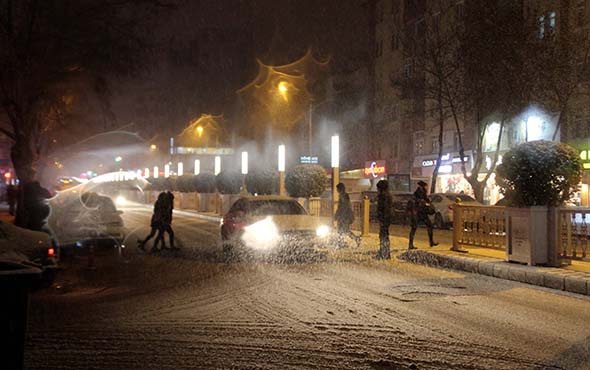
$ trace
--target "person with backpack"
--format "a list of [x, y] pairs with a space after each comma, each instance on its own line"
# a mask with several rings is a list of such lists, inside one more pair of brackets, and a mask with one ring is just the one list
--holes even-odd
[[357, 248], [360, 246], [361, 241], [361, 237], [354, 234], [350, 229], [351, 225], [354, 221], [354, 215], [349, 195], [347, 194], [344, 183], [337, 183], [337, 190], [339, 194], [337, 209], [334, 216], [337, 223], [338, 237], [338, 244], [340, 247], [343, 243], [343, 237], [348, 236], [356, 242]]
[[427, 183], [423, 181], [419, 181], [418, 186], [414, 194], [413, 199], [408, 202], [408, 210], [411, 226], [409, 237], [409, 244], [408, 249], [417, 249], [413, 243], [418, 224], [421, 222], [426, 224], [430, 247], [437, 246], [439, 242], [435, 242], [433, 238], [433, 226], [430, 220], [429, 215], [433, 214], [433, 207], [428, 197], [426, 188]]
[[389, 229], [391, 222], [392, 200], [391, 194], [389, 192], [388, 182], [385, 180], [380, 180], [377, 184], [378, 193], [377, 200], [377, 216], [379, 223], [379, 232], [380, 248], [377, 254], [377, 259], [390, 259], [390, 250]]

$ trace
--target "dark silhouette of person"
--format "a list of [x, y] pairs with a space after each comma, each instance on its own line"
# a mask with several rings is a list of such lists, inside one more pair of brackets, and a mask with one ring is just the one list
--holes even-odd
[[13, 216], [15, 215], [15, 210], [18, 198], [19, 191], [18, 187], [12, 184], [11, 184], [7, 186], [6, 193], [6, 197], [9, 208], [9, 214]]
[[408, 202], [408, 211], [409, 213], [411, 226], [409, 238], [409, 244], [408, 249], [416, 249], [413, 243], [418, 224], [421, 222], [426, 225], [429, 239], [430, 248], [439, 244], [433, 240], [433, 226], [429, 218], [429, 208], [431, 208], [430, 200], [428, 197], [426, 187], [427, 183], [423, 181], [419, 181], [418, 186], [415, 192], [412, 200]]
[[343, 237], [348, 236], [356, 242], [357, 247], [360, 247], [361, 238], [353, 233], [350, 228], [352, 223], [354, 222], [354, 215], [349, 195], [347, 194], [344, 183], [337, 183], [337, 190], [339, 194], [337, 209], [334, 216], [337, 223], [338, 239], [339, 247], [343, 242]]
[[[154, 204], [153, 212], [150, 223], [151, 230], [148, 236], [142, 240], [138, 240], [138, 247], [143, 250], [145, 250], [145, 244], [152, 238], [153, 238], [160, 229], [162, 220], [162, 214], [165, 209], [166, 196], [167, 196], [165, 192], [161, 192], [158, 196], [157, 200]], [[154, 245], [154, 252], [157, 245]]]
[[166, 191], [164, 198], [161, 222], [156, 240], [154, 244], [156, 246], [160, 241], [162, 245], [162, 249], [166, 249], [164, 238], [164, 234], [166, 231], [169, 235], [170, 249], [179, 249], [175, 245], [174, 234], [173, 230], [171, 226], [174, 204], [174, 195], [170, 191]]
[[379, 230], [380, 248], [377, 254], [377, 259], [390, 259], [390, 251], [389, 228], [391, 221], [392, 199], [391, 195], [389, 192], [389, 186], [387, 180], [380, 180], [377, 184], [378, 193], [377, 200], [377, 217], [380, 225]]

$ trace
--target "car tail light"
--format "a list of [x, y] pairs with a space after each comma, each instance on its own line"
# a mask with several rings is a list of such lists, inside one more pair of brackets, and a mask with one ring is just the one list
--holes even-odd
[[55, 249], [53, 248], [48, 248], [47, 253], [48, 257], [53, 257], [55, 254]]

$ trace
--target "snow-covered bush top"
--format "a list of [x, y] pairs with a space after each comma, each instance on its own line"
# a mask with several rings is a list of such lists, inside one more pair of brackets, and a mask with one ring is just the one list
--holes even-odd
[[290, 196], [307, 198], [320, 196], [325, 191], [327, 179], [327, 175], [322, 167], [318, 165], [298, 165], [291, 168], [286, 174], [285, 183], [285, 187]]
[[581, 179], [583, 168], [578, 152], [572, 147], [566, 144], [549, 141], [536, 141], [522, 144], [512, 149], [505, 154], [502, 164], [498, 166], [496, 173], [496, 181], [512, 206], [549, 206], [558, 205], [570, 199], [575, 191]]

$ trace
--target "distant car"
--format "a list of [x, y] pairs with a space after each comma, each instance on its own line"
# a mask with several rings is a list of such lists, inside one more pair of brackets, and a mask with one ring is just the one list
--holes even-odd
[[482, 204], [470, 196], [465, 194], [449, 193], [434, 193], [430, 195], [431, 202], [435, 209], [435, 213], [430, 217], [435, 227], [442, 229], [451, 227], [453, 222], [453, 207], [458, 198], [461, 203], [474, 204]]
[[121, 244], [125, 236], [124, 222], [120, 215], [124, 212], [118, 210], [111, 198], [92, 192], [87, 192], [80, 195], [67, 193], [67, 197], [61, 198], [63, 193], [50, 200], [51, 212], [49, 219], [49, 224], [60, 246], [76, 246], [81, 247], [91, 243], [97, 245], [107, 244], [117, 246]]
[[51, 283], [55, 277], [58, 268], [59, 254], [59, 250], [53, 243], [50, 237], [47, 233], [21, 228], [11, 224], [0, 221], [0, 258], [12, 260], [18, 262], [32, 263], [38, 265], [42, 270], [42, 281], [45, 283]]
[[293, 198], [278, 196], [256, 196], [252, 197], [242, 197], [235, 202], [227, 213], [221, 220], [220, 232], [223, 245], [224, 259], [229, 260], [250, 257], [279, 261], [292, 259], [299, 260], [314, 255], [315, 247], [327, 246], [332, 239], [331, 219], [310, 216], [304, 208]]

